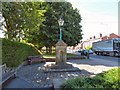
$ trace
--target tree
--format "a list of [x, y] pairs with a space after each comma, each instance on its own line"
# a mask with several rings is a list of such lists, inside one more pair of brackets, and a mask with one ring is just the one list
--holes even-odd
[[[59, 38], [59, 30], [58, 19], [59, 19], [61, 15], [65, 22], [64, 21], [64, 26], [62, 27], [63, 39], [67, 44], [69, 46], [74, 46], [82, 39], [82, 35], [81, 32], [82, 32], [80, 23], [81, 21], [81, 17], [78, 10], [73, 8], [71, 3], [67, 2], [21, 2], [3, 2], [3, 5], [2, 14], [5, 19], [4, 25], [7, 30], [5, 33], [8, 38], [12, 40], [16, 40], [20, 41], [21, 38], [28, 42], [32, 43], [38, 47], [39, 48], [43, 48], [41, 47], [46, 46], [48, 49], [50, 53], [52, 49], [52, 46], [55, 46]], [[21, 36], [22, 34], [22, 38]]]
[[20, 41], [20, 39], [24, 37], [24, 39], [29, 41], [29, 40], [33, 38], [34, 37], [31, 37], [34, 32], [36, 32], [36, 30], [38, 30], [40, 25], [41, 25], [43, 20], [44, 20], [43, 16], [44, 10], [36, 9], [43, 3], [39, 2], [40, 3], [34, 2], [2, 2], [2, 14], [5, 20], [4, 21], [4, 27], [8, 30], [5, 33], [6, 36], [8, 36], [8, 39]]
[[43, 23], [43, 28], [42, 26], [40, 30], [41, 32], [44, 37], [45, 38], [40, 38], [44, 40], [41, 41], [45, 41], [44, 44], [47, 47], [49, 47], [49, 51], [51, 52], [51, 48], [53, 45], [54, 47], [57, 42], [59, 38], [59, 31], [58, 18], [59, 20], [60, 16], [62, 16], [65, 22], [64, 21], [64, 25], [62, 29], [63, 35], [63, 39], [68, 45], [69, 46], [73, 46], [80, 42], [81, 38], [82, 40], [82, 36], [81, 32], [82, 32], [80, 23], [81, 21], [81, 17], [78, 10], [77, 9], [73, 9], [72, 5], [70, 4], [72, 3], [66, 2], [45, 2], [46, 7], [45, 18], [46, 19]]

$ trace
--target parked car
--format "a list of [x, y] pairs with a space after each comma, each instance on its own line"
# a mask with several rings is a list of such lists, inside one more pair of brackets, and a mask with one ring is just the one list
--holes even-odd
[[81, 53], [82, 51], [83, 50], [78, 50], [78, 53]]
[[93, 51], [91, 50], [89, 50], [89, 54], [93, 54]]
[[91, 50], [82, 50], [81, 53], [81, 55], [86, 55], [87, 53], [92, 54], [93, 54], [93, 51]]

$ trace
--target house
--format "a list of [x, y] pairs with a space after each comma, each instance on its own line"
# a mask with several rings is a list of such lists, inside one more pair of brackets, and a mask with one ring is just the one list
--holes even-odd
[[102, 37], [102, 40], [105, 40], [115, 38], [120, 38], [120, 36], [113, 33], [112, 33], [108, 36], [106, 36]]
[[83, 41], [76, 46], [75, 48], [76, 50], [85, 49], [89, 46], [92, 47], [92, 43], [95, 42], [96, 42], [109, 39], [116, 38], [120, 38], [120, 36], [113, 33], [109, 34], [109, 36], [102, 36], [102, 34], [100, 34], [100, 37], [96, 38], [94, 35], [93, 38], [91, 36], [90, 39], [88, 39], [84, 41]]

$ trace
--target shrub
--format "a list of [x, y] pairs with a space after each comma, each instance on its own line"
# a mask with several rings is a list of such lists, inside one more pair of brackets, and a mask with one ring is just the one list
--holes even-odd
[[80, 90], [80, 88], [87, 88], [85, 89], [92, 88], [104, 88], [102, 89], [107, 88], [118, 89], [116, 90], [120, 89], [119, 84], [120, 86], [120, 80], [118, 76], [119, 71], [120, 73], [120, 68], [116, 68], [114, 69], [113, 69], [103, 73], [101, 73], [92, 78], [89, 77], [85, 78], [78, 78], [66, 81], [61, 87], [62, 90]]
[[30, 45], [23, 43], [12, 41], [11, 41], [7, 39], [2, 39], [2, 64], [4, 64], [4, 63], [9, 67], [16, 67], [24, 61], [25, 61], [28, 56], [31, 55], [36, 55], [40, 54], [37, 49]]

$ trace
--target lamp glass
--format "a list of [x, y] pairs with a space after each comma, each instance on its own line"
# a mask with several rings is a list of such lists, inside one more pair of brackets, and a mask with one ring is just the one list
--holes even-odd
[[60, 18], [58, 21], [59, 25], [59, 26], [63, 26], [64, 22], [64, 20]]

